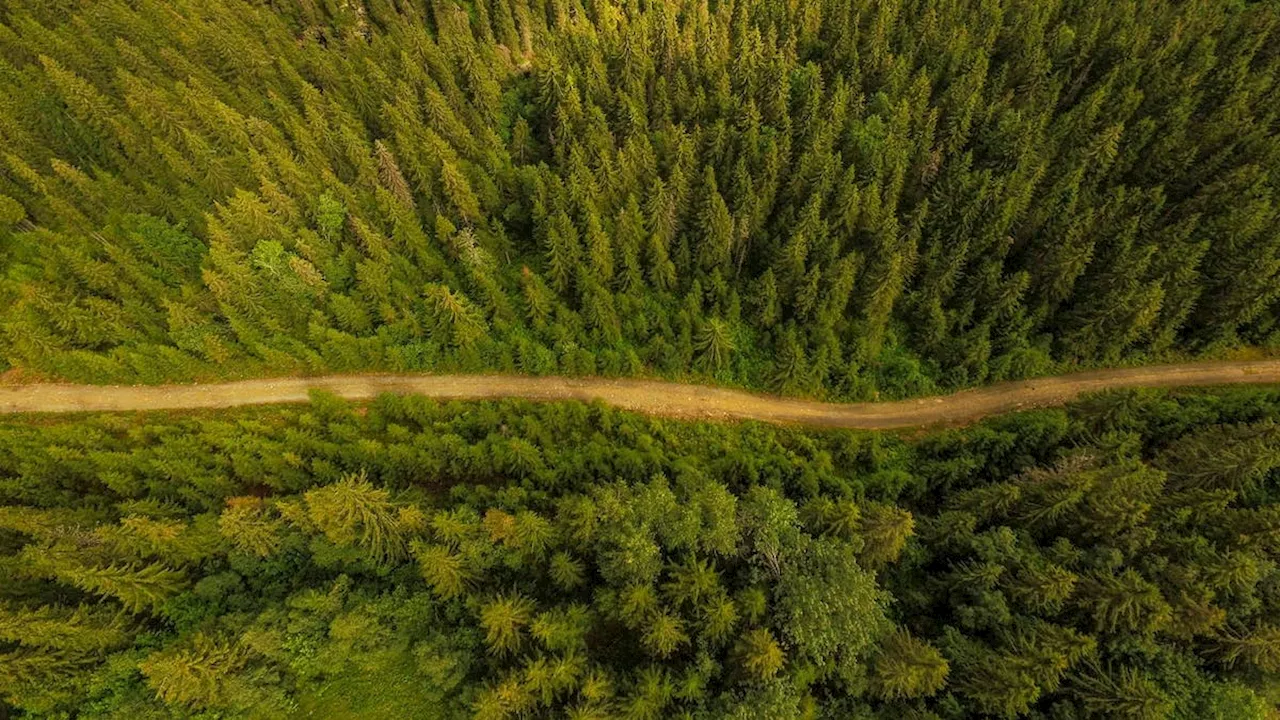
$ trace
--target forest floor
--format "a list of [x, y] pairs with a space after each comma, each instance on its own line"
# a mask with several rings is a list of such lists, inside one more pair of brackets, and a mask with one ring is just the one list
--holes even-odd
[[962, 424], [995, 414], [1065, 403], [1081, 394], [1119, 388], [1223, 385], [1228, 384], [1280, 384], [1280, 359], [1192, 363], [1103, 370], [996, 384], [949, 395], [889, 402], [833, 403], [765, 395], [736, 390], [649, 380], [513, 376], [509, 375], [359, 375], [262, 379], [211, 384], [144, 386], [112, 386], [49, 384], [0, 384], [0, 414], [68, 412], [202, 409], [305, 402], [311, 390], [320, 390], [354, 401], [369, 400], [381, 393], [417, 394], [444, 400], [519, 398], [544, 401], [565, 400], [600, 401], [622, 409], [659, 416], [692, 419], [745, 419], [816, 426], [867, 429], [886, 429]]

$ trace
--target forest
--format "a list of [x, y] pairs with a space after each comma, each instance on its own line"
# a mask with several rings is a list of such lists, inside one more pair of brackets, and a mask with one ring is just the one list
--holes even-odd
[[582, 403], [451, 403], [388, 395], [363, 408], [317, 394], [309, 405], [184, 414], [98, 415], [0, 423], [0, 657], [0, 718], [443, 718], [963, 720], [967, 718], [1273, 720], [1280, 689], [1280, 389], [1202, 392], [1124, 391], [1094, 396], [1069, 407], [997, 417], [975, 427], [904, 435], [658, 420]]
[[904, 396], [1085, 366], [1274, 348], [1280, 343], [1280, 11], [1275, 3], [1238, 0], [792, 0], [10, 0], [0, 5], [0, 366], [36, 378], [132, 383], [345, 371], [491, 371], [575, 375], [654, 375], [837, 398]]
[[[1084, 368], [1280, 354], [1280, 2], [1232, 0], [0, 0], [0, 385], [47, 381], [121, 385], [377, 372], [652, 377], [835, 400], [903, 398]], [[480, 720], [1277, 720], [1280, 716], [1280, 389], [1115, 390], [961, 427], [873, 433], [742, 422], [676, 422], [583, 402], [449, 402], [389, 393], [359, 406], [316, 392], [306, 403], [225, 410], [0, 417], [0, 720], [269, 720], [317, 718]]]

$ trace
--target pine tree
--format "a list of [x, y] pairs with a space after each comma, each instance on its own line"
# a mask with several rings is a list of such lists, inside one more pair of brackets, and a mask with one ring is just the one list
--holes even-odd
[[532, 558], [542, 558], [547, 552], [553, 541], [554, 535], [554, 529], [552, 523], [531, 510], [519, 511], [515, 516], [509, 543], [509, 547]]
[[772, 383], [776, 387], [784, 392], [791, 392], [806, 386], [809, 380], [805, 353], [794, 327], [788, 325], [778, 337]]
[[549, 572], [552, 581], [561, 588], [567, 591], [575, 589], [584, 583], [586, 576], [586, 570], [584, 564], [566, 552], [559, 552], [551, 557]]
[[643, 720], [656, 720], [664, 715], [673, 698], [674, 687], [668, 671], [660, 666], [651, 665], [641, 669], [629, 695], [621, 700], [621, 711], [624, 716], [637, 718]]
[[517, 523], [516, 516], [497, 508], [490, 508], [485, 513], [481, 522], [491, 542], [498, 543], [508, 547], [514, 547], [518, 544], [517, 533]]
[[[852, 500], [843, 499], [835, 501], [818, 501], [813, 508], [815, 525], [823, 532], [831, 534], [846, 540], [860, 540], [859, 530], [864, 527], [862, 511], [861, 507]], [[878, 509], [872, 512], [879, 513]]]
[[695, 347], [701, 355], [701, 363], [707, 369], [714, 372], [722, 370], [729, 364], [729, 358], [735, 347], [728, 325], [719, 318], [711, 318], [704, 323], [698, 334]]
[[590, 628], [591, 616], [588, 608], [581, 605], [572, 605], [565, 608], [559, 608], [539, 614], [530, 626], [530, 632], [536, 640], [549, 650], [560, 652], [568, 652], [585, 649], [586, 637]]
[[1078, 575], [1060, 566], [1048, 563], [1035, 562], [1029, 563], [1018, 571], [1015, 577], [1009, 578], [1009, 594], [1021, 602], [1038, 611], [1056, 612], [1074, 593], [1079, 579]]
[[1170, 621], [1172, 610], [1157, 586], [1145, 579], [1133, 569], [1128, 569], [1118, 575], [1104, 574], [1095, 574], [1084, 579], [1078, 598], [1080, 603], [1092, 614], [1097, 628], [1111, 632], [1123, 629], [1135, 632], [1150, 632], [1159, 629]]
[[523, 267], [520, 275], [528, 318], [536, 328], [544, 327], [550, 319], [555, 306], [552, 291], [548, 288], [543, 280], [527, 267]]
[[604, 230], [598, 217], [595, 213], [588, 213], [586, 220], [585, 239], [590, 266], [595, 279], [604, 285], [610, 283], [614, 280], [615, 266], [615, 254], [614, 245]]
[[702, 620], [701, 637], [715, 643], [722, 643], [728, 640], [736, 627], [739, 619], [739, 612], [736, 603], [726, 594], [721, 593], [711, 597], [702, 607], [703, 616]]
[[423, 576], [437, 596], [447, 600], [463, 593], [471, 577], [464, 563], [463, 558], [446, 547], [441, 545], [415, 542], [411, 546], [411, 551], [418, 561]]
[[1114, 672], [1103, 671], [1095, 665], [1086, 672], [1075, 677], [1074, 684], [1082, 698], [1085, 709], [1091, 713], [1148, 720], [1167, 718], [1174, 705], [1153, 680], [1130, 667], [1123, 667]]
[[701, 190], [702, 203], [697, 222], [701, 234], [699, 242], [698, 255], [700, 265], [705, 270], [709, 271], [716, 268], [727, 268], [733, 255], [733, 219], [723, 198], [718, 190], [714, 171], [711, 166], [707, 166], [704, 171]]
[[245, 651], [235, 644], [217, 641], [202, 633], [197, 633], [186, 647], [175, 647], [151, 654], [137, 665], [158, 698], [167, 703], [194, 708], [212, 707], [225, 701], [229, 686], [236, 674], [249, 661]]
[[524, 630], [531, 620], [534, 607], [534, 602], [516, 593], [497, 597], [480, 608], [480, 624], [486, 634], [486, 643], [494, 655], [503, 656], [514, 653], [522, 643]]
[[1172, 479], [1181, 486], [1211, 489], [1218, 488], [1249, 492], [1272, 469], [1280, 466], [1280, 426], [1268, 422], [1255, 425], [1223, 426], [1213, 427], [1178, 440], [1156, 460], [1158, 465], [1168, 470]]
[[958, 672], [954, 683], [957, 690], [981, 712], [1008, 717], [1014, 717], [1028, 712], [1031, 705], [1040, 697], [1040, 690], [1031, 676], [1021, 672], [998, 656], [990, 656], [980, 660], [966, 672]]
[[378, 166], [378, 177], [383, 186], [403, 205], [409, 208], [414, 208], [414, 202], [411, 190], [401, 171], [393, 153], [382, 140], [376, 140], [374, 144], [374, 153]]
[[896, 561], [914, 530], [914, 519], [909, 512], [898, 508], [877, 503], [867, 503], [862, 506], [861, 517], [858, 521], [858, 536], [863, 540], [863, 547], [859, 556], [861, 561], [872, 567]]
[[545, 235], [547, 270], [553, 288], [562, 295], [568, 293], [582, 254], [578, 231], [567, 215], [562, 210], [552, 217], [544, 231]]
[[403, 557], [406, 547], [405, 533], [388, 492], [378, 488], [368, 481], [365, 472], [346, 475], [337, 482], [308, 492], [304, 495], [310, 520], [329, 540], [338, 545], [354, 545], [362, 548], [378, 561], [393, 562]]
[[929, 696], [934, 694], [945, 686], [949, 668], [947, 661], [934, 647], [901, 629], [883, 639], [872, 663], [870, 681], [873, 694], [882, 699]]
[[228, 499], [226, 508], [219, 517], [218, 525], [221, 535], [242, 551], [262, 557], [267, 557], [278, 551], [282, 541], [280, 534], [282, 527], [278, 522], [270, 518], [264, 503], [259, 497], [237, 497]]
[[753, 679], [766, 680], [776, 675], [784, 666], [785, 655], [768, 629], [756, 628], [743, 635], [737, 646], [737, 652], [746, 673]]
[[619, 590], [617, 611], [620, 620], [626, 625], [634, 629], [640, 627], [659, 610], [659, 601], [652, 585], [636, 583]]
[[50, 688], [78, 678], [83, 671], [92, 667], [95, 661], [92, 655], [24, 649], [0, 654], [0, 692], [7, 702], [30, 694], [40, 698], [40, 693], [31, 691], [37, 688]]
[[684, 629], [684, 623], [679, 617], [664, 611], [659, 611], [646, 622], [641, 639], [644, 646], [651, 654], [659, 658], [666, 658], [676, 651], [679, 647], [690, 640], [689, 636]]
[[488, 328], [482, 314], [471, 301], [462, 294], [443, 285], [434, 283], [426, 286], [424, 295], [430, 317], [436, 327], [445, 332], [453, 344], [464, 347], [470, 345], [486, 335]]
[[477, 222], [482, 218], [480, 205], [470, 182], [459, 168], [456, 162], [446, 155], [441, 159], [440, 170], [440, 180], [445, 196], [452, 205], [458, 217], [467, 222]]
[[1220, 651], [1224, 661], [1229, 664], [1235, 664], [1241, 661], [1248, 663], [1265, 673], [1273, 673], [1280, 672], [1280, 627], [1263, 623], [1245, 631], [1227, 630], [1219, 638]]
[[619, 289], [624, 292], [641, 290], [644, 282], [642, 258], [645, 254], [645, 243], [647, 239], [645, 232], [643, 215], [638, 200], [634, 194], [629, 194], [626, 201], [615, 222], [615, 231], [614, 244], [617, 249], [619, 270], [617, 280]]
[[34, 564], [40, 567], [48, 567], [56, 577], [86, 591], [116, 598], [126, 609], [136, 613], [145, 609], [158, 607], [161, 603], [185, 588], [187, 581], [185, 574], [159, 563], [140, 565], [113, 564], [105, 566], [85, 564], [69, 556], [57, 555]]
[[688, 604], [698, 606], [706, 599], [716, 594], [720, 589], [720, 578], [714, 567], [704, 560], [692, 556], [670, 570], [670, 579], [663, 587], [665, 593], [672, 603], [677, 606]]
[[36, 609], [0, 608], [0, 639], [30, 647], [40, 647], [77, 653], [100, 652], [120, 647], [129, 642], [130, 634], [122, 618], [109, 616], [83, 605], [74, 609], [45, 606]]
[[479, 720], [502, 720], [530, 709], [534, 703], [534, 699], [522, 682], [516, 677], [511, 677], [495, 686], [485, 689], [477, 695], [472, 704], [473, 715]]

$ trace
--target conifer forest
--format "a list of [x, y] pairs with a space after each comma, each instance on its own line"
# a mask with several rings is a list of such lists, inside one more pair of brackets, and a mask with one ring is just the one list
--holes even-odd
[[157, 411], [12, 414], [4, 392], [30, 384], [147, 385], [382, 373], [657, 379], [838, 403], [910, 399], [1091, 369], [1280, 358], [1280, 1], [1261, 0], [0, 0], [0, 564], [0, 720], [263, 720], [368, 718], [372, 720], [1280, 720], [1280, 386], [1112, 390], [963, 425], [884, 432], [632, 414], [598, 401], [442, 400], [397, 393], [358, 403], [315, 391], [307, 403]]

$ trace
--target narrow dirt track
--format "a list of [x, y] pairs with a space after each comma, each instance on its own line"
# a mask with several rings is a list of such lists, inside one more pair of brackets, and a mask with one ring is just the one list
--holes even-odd
[[368, 400], [381, 393], [419, 394], [442, 400], [516, 398], [539, 400], [599, 400], [619, 408], [659, 416], [693, 419], [748, 419], [815, 426], [869, 429], [888, 429], [947, 424], [961, 424], [1008, 411], [1061, 404], [1084, 393], [1118, 388], [1280, 383], [1280, 359], [1270, 360], [1181, 364], [1096, 371], [994, 385], [945, 396], [890, 402], [840, 404], [800, 400], [711, 387], [657, 381], [491, 375], [373, 375], [267, 379], [211, 384], [152, 386], [107, 386], [44, 384], [0, 386], [0, 414], [195, 409], [306, 402], [309, 389], [323, 390], [350, 400]]

